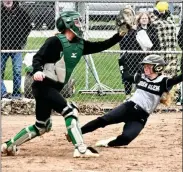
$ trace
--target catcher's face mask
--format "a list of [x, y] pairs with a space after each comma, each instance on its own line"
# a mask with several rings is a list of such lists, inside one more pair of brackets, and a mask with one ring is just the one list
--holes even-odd
[[78, 37], [82, 37], [83, 35], [84, 30], [82, 18], [80, 16], [79, 18], [75, 18], [73, 19], [74, 23], [74, 26], [70, 27], [70, 28]]
[[82, 22], [81, 17], [79, 13], [75, 11], [64, 11], [66, 12], [62, 12], [56, 22], [57, 29], [61, 32], [62, 32], [66, 29], [70, 29], [76, 36], [81, 37], [83, 36], [83, 32], [84, 30], [82, 26]]

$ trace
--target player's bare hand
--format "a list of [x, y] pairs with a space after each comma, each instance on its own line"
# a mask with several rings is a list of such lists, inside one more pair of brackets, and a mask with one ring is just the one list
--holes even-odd
[[45, 79], [45, 74], [43, 72], [39, 71], [37, 72], [33, 75], [33, 79], [36, 81], [43, 81], [44, 77]]

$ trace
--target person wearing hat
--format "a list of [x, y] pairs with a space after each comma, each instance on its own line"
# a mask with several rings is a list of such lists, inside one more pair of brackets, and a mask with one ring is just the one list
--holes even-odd
[[[176, 76], [179, 71], [179, 67], [178, 58], [177, 54], [173, 53], [168, 53], [171, 51], [177, 51], [177, 38], [175, 21], [174, 20], [169, 9], [169, 3], [165, 0], [160, 0], [162, 1], [157, 1], [153, 12], [156, 17], [154, 21], [152, 23], [157, 30], [159, 42], [160, 42], [160, 51], [165, 51], [166, 53], [161, 54], [164, 58], [165, 62], [169, 64], [165, 69], [164, 72], [167, 76]], [[171, 90], [171, 94], [175, 97], [174, 98], [173, 102], [177, 103], [178, 96], [177, 92], [178, 90], [179, 89], [175, 88]]]

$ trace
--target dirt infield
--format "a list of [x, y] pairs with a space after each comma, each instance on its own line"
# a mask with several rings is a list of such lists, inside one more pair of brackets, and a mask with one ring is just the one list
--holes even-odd
[[[144, 129], [138, 137], [131, 144], [126, 147], [114, 148], [96, 148], [100, 153], [100, 158], [86, 159], [72, 159], [73, 150], [73, 146], [67, 142], [64, 135], [65, 129], [64, 120], [59, 116], [53, 116], [53, 127], [51, 132], [44, 135], [22, 145], [19, 156], [11, 157], [2, 156], [2, 172], [182, 172], [182, 113], [176, 113], [174, 114], [156, 114], [151, 116]], [[2, 116], [2, 141], [5, 141], [19, 131], [23, 127], [34, 123], [34, 116]], [[116, 135], [121, 132], [123, 124], [118, 124], [109, 126], [104, 129], [99, 129], [91, 133], [84, 135], [84, 138], [87, 144], [94, 145], [97, 140], [108, 138]], [[80, 116], [80, 124], [82, 125], [98, 116]]]

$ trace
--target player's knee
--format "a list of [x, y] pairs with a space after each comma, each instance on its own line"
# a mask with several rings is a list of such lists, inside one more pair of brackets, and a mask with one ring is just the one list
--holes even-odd
[[42, 121], [36, 120], [36, 122], [35, 126], [39, 133], [39, 135], [43, 135], [45, 133], [50, 131], [52, 127], [52, 122], [51, 118], [49, 118], [45, 121]]
[[72, 116], [73, 117], [77, 120], [78, 118], [78, 114], [79, 110], [76, 104], [72, 102], [71, 103], [67, 103], [67, 105], [63, 110], [61, 114], [62, 114], [62, 115], [65, 119]]
[[65, 119], [67, 129], [70, 130], [71, 128], [71, 130], [76, 128], [78, 124], [78, 107], [73, 102], [71, 103], [67, 103], [67, 106], [63, 109], [62, 114]]
[[107, 125], [107, 121], [101, 117], [98, 117], [96, 120], [96, 126], [98, 123], [98, 126], [102, 127], [102, 128], [106, 126]]

